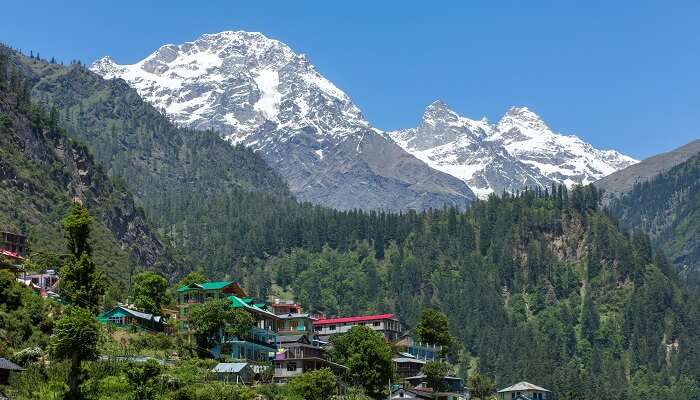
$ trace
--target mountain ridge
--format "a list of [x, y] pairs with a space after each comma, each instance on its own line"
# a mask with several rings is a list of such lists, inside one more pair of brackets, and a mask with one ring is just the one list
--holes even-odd
[[475, 197], [468, 186], [454, 177], [434, 170], [404, 151], [379, 130], [373, 127], [347, 95], [320, 74], [304, 55], [294, 53], [288, 46], [257, 33], [227, 31], [216, 34], [205, 34], [194, 41], [175, 46], [163, 46], [139, 62], [131, 65], [117, 65], [110, 59], [103, 58], [92, 64], [91, 70], [108, 79], [121, 78], [134, 87], [145, 100], [164, 111], [173, 122], [197, 128], [212, 128], [232, 143], [243, 144], [259, 153], [287, 182], [292, 192], [300, 199], [340, 209], [382, 209], [394, 211], [469, 204]]
[[[50, 110], [31, 99], [26, 78], [12, 62], [15, 53], [0, 45], [0, 178], [1, 208], [5, 211], [0, 218], [0, 222], [5, 228], [29, 233], [34, 253], [45, 252], [64, 253], [60, 220], [71, 202], [81, 202], [96, 216], [93, 231], [93, 242], [96, 260], [104, 266], [110, 276], [126, 283], [132, 269], [153, 269], [169, 274], [182, 269], [185, 264], [181, 256], [166, 244], [152, 228], [142, 210], [135, 204], [133, 196], [117, 181], [111, 180], [85, 145], [68, 137], [61, 123], [56, 109]], [[12, 71], [10, 85], [4, 85], [2, 81], [7, 70]]]
[[392, 131], [387, 133], [402, 147], [435, 168], [451, 174], [463, 180], [481, 197], [487, 197], [490, 193], [513, 192], [530, 187], [548, 188], [555, 184], [586, 184], [637, 161], [614, 150], [598, 150], [574, 135], [562, 135], [551, 130], [541, 117], [526, 107], [510, 107], [498, 122], [492, 124], [485, 118], [474, 120], [461, 116], [442, 101], [436, 101], [428, 105], [417, 127]]
[[695, 154], [700, 153], [700, 139], [698, 139], [671, 151], [658, 154], [647, 158], [637, 163], [607, 176], [595, 182], [595, 186], [606, 191], [606, 201], [613, 197], [619, 196], [632, 190], [637, 183], [642, 183], [686, 161]]
[[602, 179], [593, 184], [605, 192], [604, 203], [612, 214], [618, 219], [621, 227], [629, 231], [639, 231], [649, 235], [655, 246], [668, 254], [677, 266], [695, 271], [700, 269], [700, 206], [700, 140], [696, 140], [669, 152], [658, 154]]

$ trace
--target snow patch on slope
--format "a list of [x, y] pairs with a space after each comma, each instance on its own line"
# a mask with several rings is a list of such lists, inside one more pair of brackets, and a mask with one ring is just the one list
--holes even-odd
[[279, 80], [279, 75], [277, 71], [271, 70], [261, 70], [254, 78], [256, 84], [261, 93], [260, 99], [254, 105], [255, 110], [261, 112], [263, 116], [269, 120], [275, 121], [277, 119], [277, 115], [282, 96], [278, 90]]

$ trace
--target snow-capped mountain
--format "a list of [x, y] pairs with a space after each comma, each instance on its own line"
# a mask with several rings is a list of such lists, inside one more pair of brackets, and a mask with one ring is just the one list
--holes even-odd
[[427, 107], [418, 127], [388, 133], [400, 146], [434, 168], [462, 179], [481, 198], [491, 193], [512, 192], [529, 187], [549, 187], [553, 183], [562, 183], [568, 185], [590, 183], [638, 161], [612, 150], [599, 150], [575, 136], [567, 136], [553, 132], [538, 115], [524, 107], [511, 107], [497, 124], [491, 124], [486, 119], [472, 120], [459, 115], [442, 102], [436, 101]]
[[131, 65], [120, 65], [107, 56], [93, 63], [91, 70], [108, 79], [121, 78], [135, 88], [144, 99], [165, 113], [174, 123], [200, 129], [214, 129], [234, 144], [242, 143], [255, 149], [286, 179], [293, 193], [300, 199], [342, 209], [360, 208], [397, 210], [410, 208], [421, 209], [452, 204], [462, 206], [475, 198], [466, 184], [450, 175], [435, 170], [405, 151], [382, 132], [372, 127], [348, 96], [320, 74], [304, 55], [295, 53], [287, 45], [258, 33], [228, 31], [202, 36], [193, 42], [163, 46], [141, 61]]

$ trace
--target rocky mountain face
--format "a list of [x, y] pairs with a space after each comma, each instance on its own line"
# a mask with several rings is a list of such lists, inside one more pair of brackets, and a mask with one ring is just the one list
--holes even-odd
[[474, 120], [459, 115], [442, 102], [436, 101], [427, 107], [418, 127], [388, 133], [400, 146], [434, 168], [462, 179], [482, 198], [491, 193], [512, 192], [528, 187], [549, 187], [553, 184], [588, 184], [616, 171], [636, 163], [636, 160], [612, 150], [599, 150], [575, 136], [566, 136], [553, 132], [538, 115], [524, 107], [511, 107], [497, 124], [491, 124], [486, 119]]
[[138, 91], [141, 96], [177, 124], [200, 129], [213, 129], [233, 144], [243, 144], [255, 150], [286, 180], [292, 193], [300, 199], [340, 209], [354, 208], [396, 210], [441, 207], [445, 204], [463, 206], [474, 199], [473, 193], [463, 182], [445, 173], [434, 170], [402, 149], [382, 132], [372, 127], [348, 96], [317, 72], [306, 56], [293, 52], [287, 45], [258, 33], [230, 32], [204, 35], [193, 42], [163, 46], [143, 60], [133, 65], [119, 65], [107, 57], [94, 62], [90, 69], [107, 79], [121, 78]]

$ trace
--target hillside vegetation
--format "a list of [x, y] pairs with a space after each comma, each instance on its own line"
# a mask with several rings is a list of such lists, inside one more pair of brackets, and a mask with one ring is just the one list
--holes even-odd
[[650, 235], [653, 243], [672, 257], [675, 264], [695, 270], [700, 269], [700, 152], [686, 161], [642, 183], [636, 184], [633, 189], [619, 198], [612, 200], [609, 206], [612, 213], [619, 218], [622, 229], [641, 231]]
[[[32, 253], [55, 254], [60, 255], [66, 253], [59, 221], [72, 201], [81, 201], [98, 216], [94, 230], [94, 245], [95, 257], [112, 275], [123, 281], [127, 281], [130, 271], [139, 268], [152, 268], [168, 272], [182, 268], [182, 263], [172, 250], [162, 243], [148, 225], [143, 211], [136, 206], [131, 195], [122, 185], [113, 184], [94, 159], [87, 147], [67, 137], [60, 123], [57, 111], [32, 102], [27, 81], [17, 69], [8, 65], [7, 53], [0, 51], [0, 183], [0, 226], [6, 230], [29, 233]], [[56, 265], [46, 265], [52, 269]]]
[[[282, 183], [253, 152], [223, 143], [212, 133], [176, 129], [120, 81], [104, 81], [77, 65], [67, 67], [15, 55], [15, 61], [30, 76], [35, 100], [61, 110], [48, 113], [30, 105], [28, 88], [13, 90], [2, 109], [10, 122], [2, 161], [18, 172], [7, 176], [25, 179], [17, 187], [38, 187], [38, 191], [21, 190], [16, 201], [34, 202], [50, 210], [57, 204], [67, 204], [74, 193], [64, 189], [76, 187], [107, 230], [110, 215], [123, 207], [100, 208], [116, 195], [133, 206], [127, 191], [109, 183], [106, 173], [86, 182], [96, 167], [52, 184], [66, 169], [63, 149], [75, 149], [79, 165], [93, 165], [88, 153], [62, 135], [56, 125], [68, 123], [68, 136], [84, 139], [113, 178], [135, 193], [135, 200], [145, 211], [132, 210], [144, 220], [144, 214], [175, 247], [200, 264], [208, 276], [241, 280], [249, 295], [262, 299], [280, 291], [295, 296], [309, 311], [340, 315], [394, 311], [406, 326], [414, 326], [423, 307], [435, 307], [447, 314], [458, 344], [450, 350], [450, 359], [460, 365], [460, 375], [478, 372], [494, 376], [499, 387], [524, 379], [552, 389], [563, 399], [697, 398], [700, 375], [700, 295], [684, 286], [677, 272], [644, 233], [628, 234], [610, 214], [600, 210], [601, 194], [594, 186], [531, 191], [475, 202], [467, 212], [452, 208], [421, 212], [393, 213], [332, 210], [295, 202]], [[689, 188], [680, 194], [694, 197], [689, 179], [698, 179], [689, 165], [685, 172], [673, 170], [665, 189]], [[42, 211], [36, 222], [25, 218], [23, 223], [39, 232], [51, 232], [56, 221]], [[192, 269], [184, 265], [173, 267], [153, 265], [172, 279]], [[27, 144], [49, 146], [42, 157], [26, 157]], [[96, 263], [109, 267], [119, 254]]]

